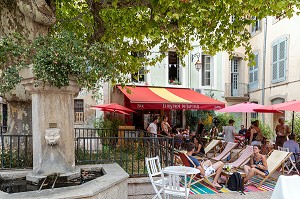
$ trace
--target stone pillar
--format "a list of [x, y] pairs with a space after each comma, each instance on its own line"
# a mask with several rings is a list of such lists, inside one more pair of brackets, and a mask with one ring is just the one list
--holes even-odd
[[50, 164], [68, 164], [63, 166], [66, 168], [66, 173], [70, 172], [75, 172], [75, 156], [74, 133], [74, 95], [78, 94], [80, 88], [71, 80], [69, 86], [59, 88], [45, 84], [43, 82], [34, 80], [34, 78], [23, 79], [21, 83], [31, 95], [32, 99], [32, 125], [33, 147], [33, 175], [38, 175], [42, 176], [44, 175], [49, 175], [40, 170], [45, 170], [43, 164], [44, 158], [50, 158], [45, 156], [50, 147], [46, 142], [45, 137], [46, 129], [52, 128], [56, 128], [60, 130], [60, 143], [58, 146], [59, 153], [63, 153], [64, 159], [63, 163], [58, 161], [62, 158], [58, 158]]

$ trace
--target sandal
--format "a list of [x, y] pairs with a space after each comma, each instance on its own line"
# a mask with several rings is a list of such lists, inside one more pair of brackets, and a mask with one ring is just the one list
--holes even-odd
[[222, 185], [218, 185], [212, 184], [215, 189], [219, 190], [223, 188], [223, 186]]

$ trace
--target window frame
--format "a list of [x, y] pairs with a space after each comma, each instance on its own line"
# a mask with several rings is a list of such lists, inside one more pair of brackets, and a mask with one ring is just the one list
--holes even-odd
[[[202, 86], [212, 86], [212, 80], [213, 82], [212, 78], [213, 60], [213, 56], [209, 55], [202, 55], [202, 72], [201, 70], [202, 74]], [[210, 61], [208, 65], [209, 65], [209, 69], [206, 69], [207, 64], [206, 59], [207, 58], [209, 58]], [[207, 84], [206, 80], [209, 80], [209, 84]]]
[[[180, 80], [180, 65], [179, 56], [178, 56], [176, 51], [173, 51], [169, 50], [168, 53], [168, 83], [172, 85], [180, 85], [182, 84]], [[176, 77], [175, 79], [171, 79], [170, 75], [170, 71], [171, 67], [175, 67], [176, 69]], [[170, 54], [174, 54], [175, 58], [176, 59], [173, 58], [171, 57]], [[174, 63], [172, 62], [175, 60], [175, 62]], [[175, 59], [172, 60], [170, 59]]]
[[254, 20], [256, 21], [250, 25], [250, 30], [251, 30], [250, 32], [253, 37], [257, 32], [261, 31], [261, 20], [257, 19], [257, 17], [252, 17], [253, 21]]
[[[272, 44], [271, 49], [271, 83], [277, 83], [282, 82], [286, 80], [286, 75], [288, 56], [288, 44], [289, 38], [286, 36], [276, 39]], [[280, 45], [282, 42], [286, 42], [284, 44], [284, 58], [281, 58], [280, 60]], [[280, 77], [280, 70], [279, 65], [282, 60], [284, 64], [283, 73], [283, 77]], [[276, 68], [277, 72], [276, 78], [274, 78], [274, 64], [276, 64]], [[276, 45], [276, 55], [277, 59], [278, 60], [274, 61], [274, 48]]]
[[[74, 123], [83, 123], [84, 121], [84, 99], [74, 99]], [[82, 102], [82, 107], [76, 107], [76, 101], [78, 102]], [[81, 115], [78, 117], [80, 117], [78, 120], [77, 113], [82, 113], [78, 115]]]
[[[255, 60], [255, 66], [249, 66], [249, 72], [248, 70], [249, 80], [249, 89], [250, 91], [254, 90], [258, 88], [259, 66], [259, 54], [257, 51], [255, 54], [254, 52]], [[256, 76], [257, 74], [256, 82], [255, 79], [255, 73], [257, 73]], [[252, 79], [251, 77], [252, 75]]]

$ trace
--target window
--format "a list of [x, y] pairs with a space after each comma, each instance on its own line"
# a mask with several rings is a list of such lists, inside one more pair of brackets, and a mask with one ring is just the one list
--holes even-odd
[[202, 67], [203, 65], [202, 74], [202, 85], [205, 86], [210, 86], [211, 84], [211, 76], [212, 62], [212, 58], [211, 56], [203, 55], [202, 58], [202, 64], [203, 62]]
[[[133, 74], [131, 74], [131, 81], [134, 82], [145, 82], [145, 74], [146, 72], [145, 67], [143, 67], [139, 69], [139, 71]], [[145, 58], [145, 53], [143, 52], [132, 52], [131, 55], [137, 58]]]
[[[252, 114], [251, 112], [251, 120], [253, 120], [258, 118], [258, 113], [257, 112], [253, 112]], [[258, 104], [258, 102], [254, 101], [250, 102], [253, 103]]]
[[74, 118], [76, 119], [74, 119], [76, 123], [80, 123], [84, 122], [84, 103], [83, 99], [74, 99], [74, 115], [75, 113]]
[[272, 73], [271, 71], [272, 77], [272, 83], [275, 83], [280, 82], [285, 80], [286, 74], [287, 53], [287, 52], [287, 37], [280, 39], [273, 43], [272, 50]]
[[140, 68], [138, 72], [131, 75], [132, 81], [133, 82], [145, 82], [145, 68], [143, 67], [144, 68]]
[[239, 87], [238, 89], [239, 83], [239, 59], [238, 57], [234, 57], [231, 61], [231, 95], [229, 96], [238, 96], [239, 94]]
[[179, 73], [179, 59], [176, 52], [174, 51], [169, 51], [168, 54], [168, 61], [169, 77], [169, 83], [172, 84], [182, 84], [178, 81], [180, 80]]
[[260, 30], [261, 26], [260, 28], [260, 20], [256, 18], [258, 17], [253, 17], [254, 22], [251, 24], [251, 34], [253, 34]]
[[254, 62], [255, 60], [255, 64], [254, 66], [250, 66], [249, 69], [249, 89], [252, 90], [256, 88], [258, 88], [258, 69], [259, 71], [258, 62], [259, 61], [258, 58], [259, 54], [257, 53], [253, 56], [255, 56]]

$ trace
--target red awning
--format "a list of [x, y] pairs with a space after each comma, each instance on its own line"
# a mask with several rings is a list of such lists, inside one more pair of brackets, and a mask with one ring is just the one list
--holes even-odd
[[[187, 88], [172, 88], [156, 87], [138, 86], [134, 87], [130, 86], [127, 86], [123, 89], [120, 85], [118, 87], [130, 101], [130, 108], [135, 110], [152, 109], [176, 109], [199, 110], [217, 110], [225, 107], [224, 103], [199, 93]], [[131, 91], [128, 94], [127, 90]]]

